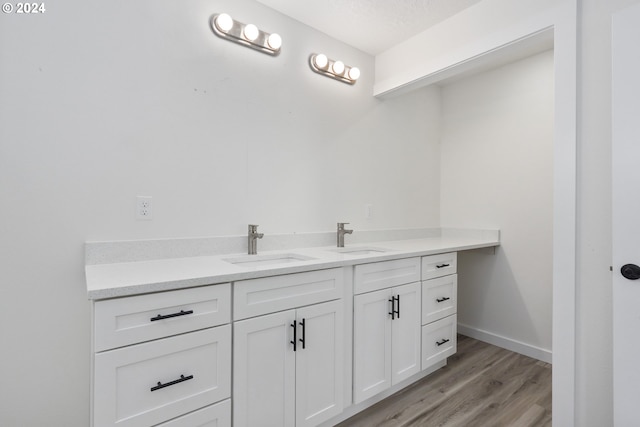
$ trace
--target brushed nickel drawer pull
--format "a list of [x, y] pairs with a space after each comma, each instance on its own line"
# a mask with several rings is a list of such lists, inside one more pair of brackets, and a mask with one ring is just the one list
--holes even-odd
[[449, 339], [443, 339], [442, 341], [438, 342], [438, 341], [436, 342], [437, 346], [440, 346], [450, 341]]
[[186, 315], [193, 314], [193, 310], [190, 310], [186, 311], [182, 310], [179, 312], [166, 315], [162, 315], [158, 314], [156, 317], [150, 318], [150, 321], [155, 321], [160, 320], [177, 317]]
[[151, 387], [150, 390], [151, 392], [167, 387], [183, 382], [189, 380], [193, 379], [194, 378], [193, 374], [186, 377], [183, 375], [181, 375], [180, 378], [170, 382], [163, 384], [160, 382], [157, 383], [157, 386]]
[[450, 297], [445, 297], [441, 298], [437, 298], [436, 300], [438, 304], [439, 303], [449, 300], [450, 300]]

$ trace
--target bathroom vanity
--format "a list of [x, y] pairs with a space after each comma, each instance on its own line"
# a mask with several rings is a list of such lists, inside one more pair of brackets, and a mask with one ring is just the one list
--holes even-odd
[[456, 352], [457, 251], [499, 246], [499, 232], [469, 230], [427, 238], [372, 242], [339, 248], [325, 246], [263, 252], [256, 255], [228, 254], [110, 262], [91, 263], [86, 266], [88, 296], [93, 306], [91, 413], [93, 426], [295, 426], [333, 425], [447, 364], [445, 359]]

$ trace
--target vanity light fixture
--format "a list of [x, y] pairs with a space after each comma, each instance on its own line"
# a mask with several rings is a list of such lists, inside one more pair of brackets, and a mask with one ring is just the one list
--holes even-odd
[[360, 70], [356, 67], [347, 66], [341, 61], [329, 59], [325, 54], [311, 54], [309, 60], [310, 67], [315, 72], [352, 85], [356, 83], [356, 81], [360, 76]]
[[267, 33], [258, 29], [256, 25], [252, 24], [245, 24], [234, 20], [226, 13], [214, 14], [211, 20], [211, 27], [215, 34], [220, 37], [271, 55], [275, 55], [279, 54], [282, 43], [282, 39], [277, 33]]

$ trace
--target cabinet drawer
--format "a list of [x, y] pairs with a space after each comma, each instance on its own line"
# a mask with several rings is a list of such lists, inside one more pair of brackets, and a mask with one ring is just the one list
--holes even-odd
[[456, 313], [457, 311], [457, 274], [454, 274], [422, 282], [422, 324], [424, 325]]
[[455, 252], [450, 253], [440, 254], [422, 257], [422, 280], [425, 280], [443, 276], [456, 273], [457, 271], [457, 253]]
[[156, 427], [231, 427], [231, 400], [228, 399], [194, 412], [159, 425]]
[[422, 327], [422, 371], [435, 363], [445, 359], [455, 353], [457, 348], [457, 339], [456, 335], [457, 329], [457, 315], [452, 315], [442, 319], [431, 323]]
[[312, 304], [341, 298], [343, 291], [343, 272], [341, 268], [330, 269], [270, 277], [246, 280], [234, 283], [234, 319], [237, 320]]
[[231, 383], [231, 325], [217, 327], [100, 353], [95, 355], [94, 370], [94, 427], [111, 426], [148, 426], [157, 424], [230, 397]]
[[355, 266], [354, 277], [354, 291], [356, 294], [378, 290], [391, 287], [414, 282], [420, 280], [420, 259], [416, 257], [358, 265]]
[[95, 351], [98, 352], [110, 349], [219, 325], [230, 322], [231, 303], [230, 298], [230, 283], [217, 285], [135, 296], [94, 302], [94, 329]]

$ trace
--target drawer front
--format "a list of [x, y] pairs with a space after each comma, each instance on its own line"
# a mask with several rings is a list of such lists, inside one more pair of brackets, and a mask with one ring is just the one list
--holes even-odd
[[422, 280], [426, 280], [451, 274], [457, 273], [457, 255], [457, 252], [447, 253], [422, 257]]
[[94, 427], [111, 426], [146, 426], [155, 425], [230, 397], [231, 383], [231, 325], [225, 325], [216, 328], [212, 328], [96, 354], [94, 364]]
[[231, 427], [231, 400], [227, 399], [214, 405], [196, 411], [189, 414], [159, 425], [156, 427]]
[[354, 291], [356, 294], [378, 290], [391, 287], [415, 282], [420, 280], [420, 257], [409, 258], [358, 265], [355, 266], [354, 275]]
[[230, 283], [217, 285], [135, 296], [94, 302], [94, 345], [97, 352], [210, 327], [230, 322], [231, 303], [230, 296]]
[[343, 291], [343, 272], [341, 268], [330, 269], [240, 281], [234, 283], [234, 320], [242, 319], [312, 304], [341, 298]]
[[422, 327], [422, 370], [426, 369], [435, 363], [445, 359], [455, 353], [457, 348], [457, 340], [456, 336], [457, 328], [457, 315], [452, 315], [445, 318], [426, 325]]
[[424, 325], [451, 315], [457, 313], [457, 274], [454, 274], [422, 282], [422, 324]]

